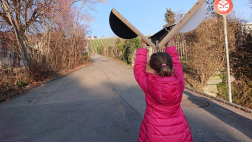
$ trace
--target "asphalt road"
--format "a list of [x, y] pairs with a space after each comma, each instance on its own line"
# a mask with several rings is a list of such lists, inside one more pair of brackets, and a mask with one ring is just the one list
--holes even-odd
[[[144, 94], [134, 79], [132, 67], [120, 63], [99, 55], [92, 55], [93, 65], [88, 66], [62, 78], [54, 81], [32, 90], [24, 95], [14, 98], [9, 101], [0, 104], [0, 142], [58, 142], [117, 142], [137, 142], [139, 129], [145, 110], [145, 105]], [[198, 96], [185, 91], [181, 105], [187, 119], [195, 142], [252, 142], [252, 115], [212, 100], [202, 96]]]

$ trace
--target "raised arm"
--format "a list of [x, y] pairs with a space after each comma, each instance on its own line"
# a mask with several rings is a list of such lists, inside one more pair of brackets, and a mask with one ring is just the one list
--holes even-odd
[[147, 75], [146, 71], [147, 57], [148, 50], [146, 48], [147, 45], [142, 41], [142, 46], [143, 48], [138, 49], [136, 53], [135, 63], [134, 68], [134, 74], [135, 78], [139, 85], [142, 89], [144, 91], [148, 90], [147, 89]]
[[166, 45], [165, 52], [167, 52], [172, 57], [174, 69], [179, 70], [177, 69], [181, 69], [183, 73], [182, 67], [179, 59], [179, 54], [178, 56], [177, 50], [175, 46], [173, 46], [175, 43], [176, 39], [177, 38], [173, 37], [168, 42]]
[[[172, 47], [166, 47], [165, 52], [167, 52], [171, 56], [173, 61], [173, 65], [175, 70], [174, 74], [176, 78], [177, 78], [181, 77], [183, 86], [184, 86], [184, 78], [183, 69], [180, 61], [179, 56], [178, 54], [175, 46], [170, 46]], [[184, 87], [183, 88], [184, 90]], [[182, 91], [183, 93], [183, 90]]]
[[175, 46], [170, 46], [172, 47], [166, 47], [165, 49], [165, 53], [166, 51], [169, 55], [170, 53], [170, 57], [171, 56], [173, 61], [173, 65], [175, 69], [182, 69], [182, 66], [180, 61], [179, 56], [177, 52], [177, 50]]

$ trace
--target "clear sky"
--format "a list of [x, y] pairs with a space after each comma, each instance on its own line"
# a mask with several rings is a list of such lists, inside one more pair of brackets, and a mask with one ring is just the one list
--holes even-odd
[[[120, 13], [133, 25], [142, 33], [146, 35], [154, 34], [163, 28], [161, 27], [166, 24], [164, 20], [164, 15], [166, 12], [166, 8], [170, 9], [175, 12], [181, 11], [186, 14], [190, 9], [198, 0], [107, 0], [110, 2], [107, 4], [99, 4], [95, 7], [96, 11], [91, 13], [94, 18], [94, 22], [91, 25], [91, 32], [88, 36], [108, 37], [114, 35], [114, 34], [110, 27], [109, 22], [109, 16], [113, 7]], [[234, 8], [235, 13], [240, 17], [251, 21], [252, 10], [248, 4], [249, 0], [233, 0]]]

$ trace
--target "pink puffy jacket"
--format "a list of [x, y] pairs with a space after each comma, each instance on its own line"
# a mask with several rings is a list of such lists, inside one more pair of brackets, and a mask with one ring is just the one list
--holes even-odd
[[182, 99], [182, 95], [184, 88], [184, 79], [182, 67], [179, 58], [177, 51], [175, 46], [165, 48], [165, 52], [169, 53], [173, 59], [173, 63], [175, 71], [173, 75], [169, 77], [163, 77], [151, 74], [146, 72], [147, 54], [148, 53], [147, 49], [141, 48], [137, 50], [134, 69], [134, 73], [136, 80], [144, 92], [145, 93], [146, 105], [147, 105], [143, 121], [142, 122], [139, 135], [139, 142], [193, 142], [189, 126], [183, 112], [181, 108], [180, 103]]

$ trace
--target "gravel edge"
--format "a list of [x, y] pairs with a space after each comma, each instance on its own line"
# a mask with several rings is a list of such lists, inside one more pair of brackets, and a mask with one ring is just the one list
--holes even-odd
[[211, 98], [217, 101], [224, 103], [233, 107], [237, 108], [246, 112], [252, 113], [252, 110], [248, 108], [238, 105], [222, 99], [218, 98], [202, 92], [192, 88], [185, 86], [185, 88], [189, 90], [194, 91], [209, 98]]

